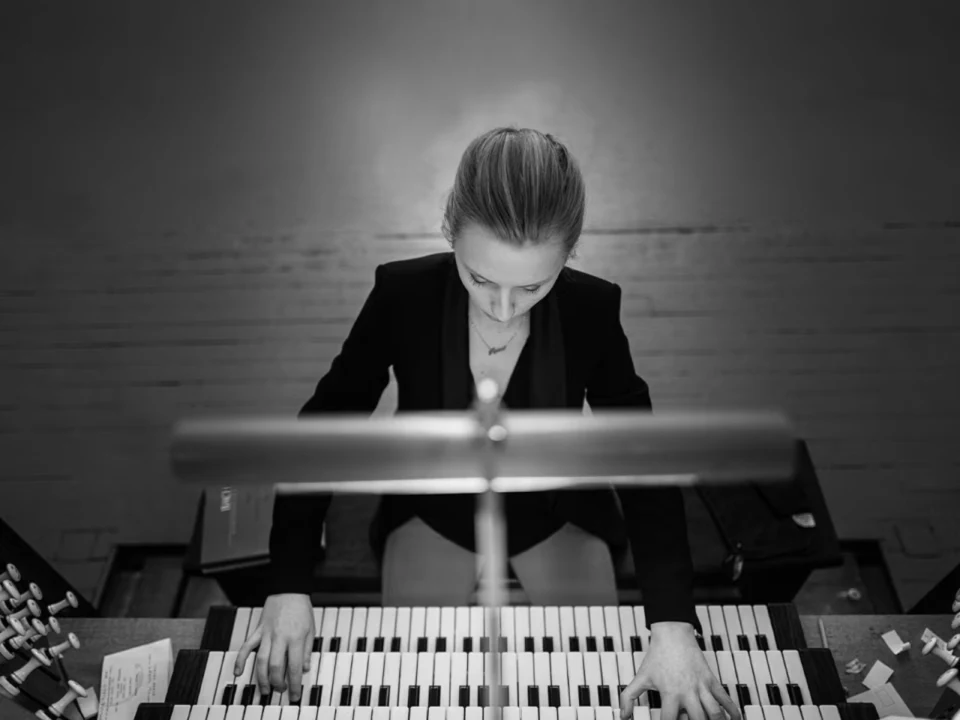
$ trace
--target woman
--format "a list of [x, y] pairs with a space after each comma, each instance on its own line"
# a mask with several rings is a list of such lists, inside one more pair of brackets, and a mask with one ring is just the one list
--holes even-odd
[[[498, 128], [474, 140], [465, 151], [445, 210], [443, 230], [454, 251], [380, 265], [373, 288], [339, 354], [300, 414], [374, 411], [393, 369], [398, 383], [398, 411], [463, 410], [471, 406], [476, 381], [489, 377], [497, 381], [505, 407], [582, 409], [585, 397], [592, 408], [625, 407], [651, 409], [647, 384], [635, 374], [628, 341], [620, 324], [620, 287], [566, 266], [582, 231], [585, 202], [584, 182], [577, 164], [560, 141], [534, 130]], [[662, 720], [674, 720], [682, 708], [692, 720], [739, 718], [739, 711], [710, 670], [694, 636], [700, 630], [692, 599], [692, 570], [681, 492], [673, 487], [508, 495], [505, 501], [510, 564], [534, 605], [617, 605], [617, 594], [610, 548], [618, 549], [629, 536], [651, 636], [642, 666], [620, 699], [624, 718], [643, 691], [656, 688], [662, 695]], [[372, 543], [382, 562], [383, 605], [467, 605], [477, 582], [473, 518], [475, 496], [384, 496], [372, 528]], [[308, 592], [328, 497], [277, 498], [270, 548], [276, 576], [257, 631], [239, 652], [235, 670], [240, 675], [250, 651], [259, 646], [255, 667], [261, 690], [290, 688], [291, 702], [299, 697], [315, 631]]]

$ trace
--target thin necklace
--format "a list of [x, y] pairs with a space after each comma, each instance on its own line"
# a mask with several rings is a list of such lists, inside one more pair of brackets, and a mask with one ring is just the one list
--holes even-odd
[[470, 321], [471, 325], [476, 332], [481, 341], [488, 349], [488, 356], [492, 356], [505, 350], [512, 340], [516, 337], [520, 330], [519, 327], [514, 333], [502, 346], [494, 347], [489, 344], [483, 337], [473, 319], [471, 317]]

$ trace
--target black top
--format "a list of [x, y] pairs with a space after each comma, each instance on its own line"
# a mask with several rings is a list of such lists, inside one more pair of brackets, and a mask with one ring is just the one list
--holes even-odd
[[[301, 411], [301, 416], [318, 413], [373, 413], [394, 369], [398, 388], [398, 413], [468, 409], [473, 403], [467, 316], [468, 297], [457, 272], [452, 252], [381, 264], [375, 273], [375, 284], [339, 353]], [[530, 333], [504, 394], [503, 404], [514, 409], [583, 408], [585, 398], [592, 408], [652, 408], [647, 385], [635, 372], [628, 341], [620, 323], [621, 290], [617, 285], [580, 271], [565, 267], [550, 292], [531, 311]], [[693, 573], [681, 490], [675, 486], [510, 494], [505, 497], [509, 554], [514, 555], [544, 540], [568, 521], [605, 540], [615, 553], [630, 542], [648, 624], [667, 620], [688, 622], [701, 631], [692, 600]], [[276, 496], [270, 545], [274, 572], [271, 593], [309, 593], [330, 495]], [[371, 529], [371, 542], [380, 558], [389, 532], [416, 515], [445, 538], [473, 550], [475, 496], [470, 495], [383, 496]]]

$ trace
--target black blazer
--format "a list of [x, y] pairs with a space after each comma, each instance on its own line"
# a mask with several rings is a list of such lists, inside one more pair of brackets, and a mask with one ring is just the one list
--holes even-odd
[[[450, 303], [450, 287], [461, 288], [452, 251], [384, 264], [376, 268], [374, 286], [337, 357], [301, 411], [301, 415], [336, 412], [373, 413], [389, 380], [389, 370], [392, 365], [398, 386], [398, 412], [449, 410], [450, 398], [444, 396], [443, 378], [444, 336], [438, 329], [445, 324], [444, 303]], [[667, 487], [565, 492], [560, 512], [570, 521], [605, 539], [616, 552], [629, 537], [648, 623], [669, 620], [689, 622], [699, 630], [692, 599], [693, 574], [681, 489]], [[624, 407], [652, 409], [647, 384], [637, 376], [620, 319], [621, 292], [617, 284], [565, 267], [549, 294], [554, 296], [562, 331], [564, 405], [582, 410], [585, 398], [594, 409]], [[272, 593], [310, 593], [323, 520], [330, 501], [330, 496], [277, 496], [270, 543], [273, 568]], [[396, 512], [397, 497], [383, 497], [380, 508], [393, 507], [393, 511], [379, 512], [373, 530], [374, 548], [380, 552], [388, 532], [412, 512]], [[460, 343], [467, 345], [465, 329]], [[624, 514], [617, 511], [617, 498]]]

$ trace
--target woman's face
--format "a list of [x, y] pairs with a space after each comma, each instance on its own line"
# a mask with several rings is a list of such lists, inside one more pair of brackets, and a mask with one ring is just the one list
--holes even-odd
[[506, 323], [523, 315], [547, 295], [565, 264], [568, 256], [561, 242], [553, 240], [519, 247], [503, 242], [491, 233], [475, 225], [468, 225], [454, 245], [456, 262], [461, 279], [474, 305], [490, 319], [497, 322]]

